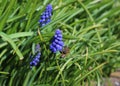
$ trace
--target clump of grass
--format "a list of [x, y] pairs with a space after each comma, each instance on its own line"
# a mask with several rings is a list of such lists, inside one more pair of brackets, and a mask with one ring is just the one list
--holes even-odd
[[[119, 35], [120, 29], [120, 15], [119, 17], [120, 12], [119, 8], [120, 8], [120, 0], [92, 0], [94, 1], [89, 0], [85, 1], [77, 0], [52, 0], [50, 1], [46, 0], [42, 1], [38, 0], [33, 1], [31, 0], [10, 0], [1, 1], [0, 2], [0, 85], [5, 86], [3, 85], [18, 86], [34, 86], [38, 85], [42, 86], [43, 85], [47, 86], [51, 85], [54, 86], [58, 85], [69, 86], [69, 85], [74, 86], [81, 85], [85, 86], [86, 82], [90, 84], [90, 80], [97, 81], [97, 86], [99, 86], [103, 76], [104, 77], [109, 76], [110, 73], [120, 66], [120, 33]], [[62, 29], [63, 36], [63, 40], [66, 46], [70, 47], [70, 52], [63, 58], [61, 58], [61, 53], [52, 54], [49, 48], [51, 42], [50, 41], [53, 36], [56, 29]], [[53, 14], [51, 20], [51, 22], [44, 26], [39, 28], [39, 22], [40, 16], [45, 9], [48, 4], [51, 4], [53, 7]], [[34, 45], [39, 43], [41, 47], [41, 53], [40, 62], [37, 66], [30, 69], [30, 54], [35, 52]]]

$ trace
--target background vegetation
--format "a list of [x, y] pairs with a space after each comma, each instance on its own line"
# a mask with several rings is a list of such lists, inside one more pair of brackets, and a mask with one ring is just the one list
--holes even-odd
[[[97, 86], [100, 86], [102, 81], [102, 77], [108, 77], [111, 72], [120, 67], [120, 8], [120, 0], [0, 0], [0, 86], [81, 86], [85, 86], [86, 82], [90, 84], [90, 81], [97, 81]], [[56, 29], [62, 29], [63, 37], [66, 46], [70, 47], [70, 53], [68, 53], [66, 57], [63, 58], [59, 57], [62, 55], [58, 52], [57, 54], [52, 54], [49, 49], [50, 41]], [[52, 21], [44, 27], [39, 27], [39, 22], [40, 16], [47, 4], [51, 4], [53, 7], [53, 12]], [[39, 43], [41, 46], [41, 52], [42, 54], [40, 58], [40, 62], [38, 66], [30, 69], [30, 54], [34, 54], [34, 50], [35, 44]]]

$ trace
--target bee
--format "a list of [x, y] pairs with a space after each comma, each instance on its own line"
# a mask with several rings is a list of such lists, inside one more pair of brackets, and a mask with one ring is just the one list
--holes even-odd
[[63, 50], [59, 53], [61, 53], [61, 57], [65, 57], [70, 51], [70, 49], [66, 46], [64, 46]]

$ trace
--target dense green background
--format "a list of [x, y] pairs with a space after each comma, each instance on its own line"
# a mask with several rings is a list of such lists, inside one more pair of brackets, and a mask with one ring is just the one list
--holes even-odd
[[[108, 77], [110, 73], [116, 69], [120, 68], [120, 9], [120, 0], [0, 0], [0, 86], [79, 86], [83, 85], [83, 86], [91, 81], [97, 81], [97, 86], [100, 86], [100, 82], [102, 81], [102, 77]], [[61, 54], [59, 52], [56, 54], [52, 54], [49, 49], [50, 40], [54, 34], [55, 30], [58, 28], [62, 30], [63, 36], [63, 40], [66, 46], [70, 47], [70, 53], [64, 58], [60, 58]], [[39, 27], [39, 21], [41, 13], [44, 11], [47, 4], [51, 4], [53, 7], [53, 12], [52, 21], [44, 27]], [[31, 61], [30, 54], [34, 54], [34, 47], [38, 42], [41, 46], [41, 53], [42, 53], [39, 65], [30, 69], [29, 61]]]

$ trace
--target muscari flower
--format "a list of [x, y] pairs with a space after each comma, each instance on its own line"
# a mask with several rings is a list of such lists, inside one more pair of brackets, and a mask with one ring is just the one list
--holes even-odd
[[50, 50], [54, 53], [56, 53], [58, 51], [62, 51], [64, 44], [64, 42], [62, 40], [62, 34], [61, 30], [57, 29], [54, 36], [51, 44], [50, 45]]
[[52, 11], [52, 5], [48, 4], [50, 5], [47, 5], [47, 6], [44, 12], [43, 12], [39, 21], [41, 27], [47, 24], [51, 21]]
[[37, 44], [35, 50], [36, 55], [33, 57], [32, 55], [33, 59], [30, 63], [30, 68], [34, 67], [32, 66], [37, 66], [37, 65], [40, 61], [41, 52], [40, 51], [40, 46], [41, 45]]

